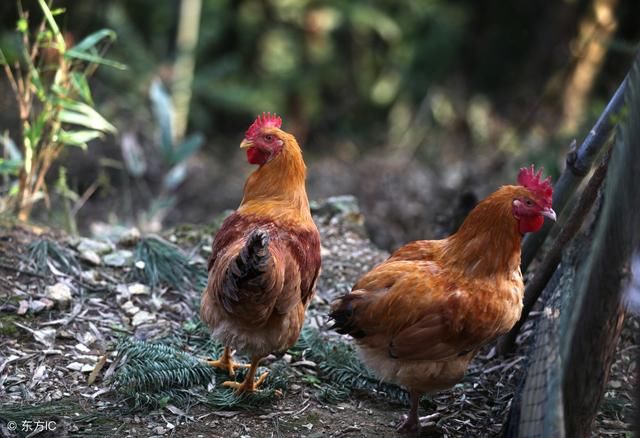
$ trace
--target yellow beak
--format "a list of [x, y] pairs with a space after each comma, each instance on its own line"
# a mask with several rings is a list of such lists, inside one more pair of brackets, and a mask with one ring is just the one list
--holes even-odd
[[245, 139], [241, 142], [240, 147], [242, 149], [247, 149], [254, 146], [254, 144], [249, 140]]

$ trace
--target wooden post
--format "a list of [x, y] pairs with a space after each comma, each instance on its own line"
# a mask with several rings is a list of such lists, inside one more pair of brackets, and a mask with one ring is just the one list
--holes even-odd
[[638, 56], [630, 73], [628, 91], [624, 94], [628, 116], [617, 126], [616, 141], [603, 194], [603, 208], [595, 230], [589, 258], [577, 273], [576, 297], [572, 307], [564, 345], [560, 348], [566, 355], [563, 365], [563, 392], [566, 432], [567, 437], [590, 437], [592, 424], [605, 389], [624, 317], [621, 298], [632, 252], [640, 236], [640, 172], [638, 168], [640, 161], [640, 56]]
[[[582, 143], [578, 148], [571, 148], [566, 158], [566, 167], [557, 181], [554, 185], [553, 206], [559, 216], [563, 209], [584, 177], [588, 174], [594, 161], [611, 134], [615, 125], [613, 116], [618, 114], [623, 107], [625, 91], [627, 87], [628, 78], [625, 78], [620, 85], [604, 110]], [[551, 226], [547, 221], [540, 231], [528, 234], [523, 242], [521, 268], [524, 273], [542, 245], [550, 231]]]

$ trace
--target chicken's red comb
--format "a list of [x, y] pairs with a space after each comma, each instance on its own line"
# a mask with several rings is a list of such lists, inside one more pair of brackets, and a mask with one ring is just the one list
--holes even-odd
[[549, 175], [546, 179], [541, 180], [543, 170], [542, 166], [536, 174], [534, 165], [532, 165], [528, 168], [524, 167], [520, 169], [517, 180], [519, 184], [525, 187], [535, 194], [544, 201], [550, 205], [552, 201], [553, 189], [551, 185], [551, 178]]
[[259, 132], [263, 128], [267, 127], [271, 127], [280, 128], [282, 124], [282, 119], [274, 113], [273, 116], [270, 112], [266, 113], [263, 112], [262, 115], [259, 115], [249, 128], [246, 130], [245, 138], [249, 139], [253, 139]]

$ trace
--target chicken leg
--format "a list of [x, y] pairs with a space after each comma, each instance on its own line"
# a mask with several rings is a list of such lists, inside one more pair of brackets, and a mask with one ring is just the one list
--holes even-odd
[[257, 368], [259, 363], [262, 359], [262, 357], [253, 357], [251, 363], [249, 370], [246, 375], [244, 381], [241, 383], [233, 381], [227, 381], [223, 382], [223, 386], [233, 388], [235, 388], [237, 394], [241, 394], [249, 392], [255, 392], [258, 388], [265, 380], [269, 373], [268, 371], [264, 373], [255, 381], [255, 376]]
[[247, 364], [242, 364], [234, 361], [232, 355], [230, 347], [225, 347], [222, 355], [220, 359], [214, 360], [207, 360], [206, 363], [211, 366], [221, 369], [226, 370], [231, 378], [235, 375], [235, 369], [240, 368], [248, 368], [251, 366]]
[[403, 415], [403, 421], [396, 430], [398, 433], [415, 432], [419, 431], [423, 427], [435, 426], [434, 425], [433, 421], [441, 415], [440, 413], [436, 413], [422, 417], [418, 417], [419, 402], [422, 394], [410, 390], [410, 410], [408, 415]]
[[420, 427], [418, 413], [419, 401], [421, 396], [418, 392], [410, 391], [410, 409], [408, 415], [404, 416], [404, 420], [395, 431], [399, 432], [413, 432], [417, 431]]

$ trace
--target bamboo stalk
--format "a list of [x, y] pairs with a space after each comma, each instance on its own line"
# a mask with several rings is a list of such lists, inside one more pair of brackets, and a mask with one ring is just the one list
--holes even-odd
[[174, 79], [172, 91], [175, 110], [174, 119], [174, 142], [178, 143], [182, 140], [185, 134], [188, 120], [189, 108], [191, 97], [191, 89], [193, 80], [195, 64], [195, 50], [197, 45], [202, 2], [201, 0], [182, 0], [181, 3], [177, 42], [177, 58], [174, 67]]

